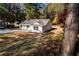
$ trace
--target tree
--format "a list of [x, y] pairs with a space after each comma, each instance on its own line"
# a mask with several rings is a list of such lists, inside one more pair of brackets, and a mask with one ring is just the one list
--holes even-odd
[[35, 8], [35, 13], [34, 11], [35, 18], [41, 19], [42, 17], [42, 19], [45, 18], [44, 15], [45, 4], [43, 3], [34, 3], [33, 5]]
[[15, 23], [19, 23], [24, 20], [25, 20], [25, 14], [23, 6], [25, 4], [17, 3], [3, 3], [5, 4], [0, 4], [0, 19], [4, 22], [5, 22], [6, 25], [10, 25], [14, 26]]
[[34, 13], [35, 9], [33, 5], [29, 3], [25, 4], [27, 3], [24, 4], [25, 7], [26, 19], [30, 19], [30, 18], [34, 17]]
[[27, 19], [33, 19], [31, 18], [35, 19], [38, 18], [42, 18], [43, 12], [41, 12], [44, 7], [44, 4], [42, 3], [27, 3], [29, 4], [24, 4], [25, 6], [26, 18]]
[[4, 4], [0, 4], [0, 19], [3, 23], [4, 21], [4, 24], [7, 23], [5, 22], [7, 18], [6, 19], [8, 10], [6, 4], [2, 3]]
[[51, 19], [52, 18], [53, 18], [55, 14], [57, 14], [62, 11], [63, 11], [64, 7], [64, 4], [62, 2], [61, 4], [59, 3], [55, 4], [57, 3], [49, 3], [45, 9], [46, 17]]
[[79, 4], [69, 4], [68, 7], [68, 13], [65, 23], [64, 36], [62, 47], [62, 54], [60, 55], [68, 56], [69, 55], [73, 55], [73, 52], [75, 47], [75, 43], [77, 40], [77, 36], [76, 36], [78, 28], [79, 22], [79, 7], [78, 9], [79, 5]]
[[26, 18], [25, 7], [23, 3], [16, 3], [15, 6], [14, 12], [15, 14], [16, 22], [20, 23], [25, 20], [26, 20]]

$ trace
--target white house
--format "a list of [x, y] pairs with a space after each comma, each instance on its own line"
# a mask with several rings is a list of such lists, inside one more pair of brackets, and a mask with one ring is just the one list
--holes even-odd
[[28, 32], [33, 32], [42, 33], [47, 31], [51, 29], [52, 28], [52, 24], [50, 20], [51, 19], [32, 19], [28, 20], [27, 22], [27, 19], [24, 23], [23, 21], [19, 26], [20, 26], [20, 29], [25, 30]]

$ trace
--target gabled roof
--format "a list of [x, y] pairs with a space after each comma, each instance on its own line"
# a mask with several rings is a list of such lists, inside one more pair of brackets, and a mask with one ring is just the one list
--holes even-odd
[[34, 25], [34, 23], [38, 23], [42, 26], [44, 26], [51, 20], [49, 19], [29, 19], [31, 20], [27, 20], [21, 23], [21, 24], [25, 24]]

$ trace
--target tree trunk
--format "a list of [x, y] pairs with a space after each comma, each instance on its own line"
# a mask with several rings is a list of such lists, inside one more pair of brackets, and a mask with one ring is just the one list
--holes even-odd
[[[62, 47], [63, 51], [62, 49], [62, 54], [60, 55], [68, 56], [69, 55], [73, 55], [73, 53], [75, 45], [76, 39], [77, 39], [76, 36], [78, 25], [77, 27], [78, 23], [79, 19], [78, 21], [79, 17], [78, 19], [79, 15], [77, 18], [77, 16], [79, 13], [77, 9], [75, 8], [78, 8], [79, 4], [69, 4], [68, 9], [68, 13], [65, 23], [64, 33], [64, 37]], [[76, 14], [76, 12], [77, 12], [77, 13]]]

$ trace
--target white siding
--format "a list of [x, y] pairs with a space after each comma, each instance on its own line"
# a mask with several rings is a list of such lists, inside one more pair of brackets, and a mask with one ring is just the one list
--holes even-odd
[[28, 30], [26, 31], [31, 32], [32, 32], [33, 28], [33, 26], [31, 24]]
[[20, 27], [23, 31], [24, 30], [28, 28], [24, 25], [20, 25]]
[[42, 27], [40, 26], [38, 26], [38, 30], [34, 30], [34, 26], [32, 32], [35, 32], [42, 33]]
[[26, 30], [26, 32], [35, 32], [42, 33], [43, 31], [42, 30], [42, 26], [38, 26], [38, 30], [34, 30], [34, 26], [32, 25], [30, 25], [28, 29], [26, 26], [28, 25], [24, 26], [26, 25], [20, 25], [20, 27], [22, 30]]

